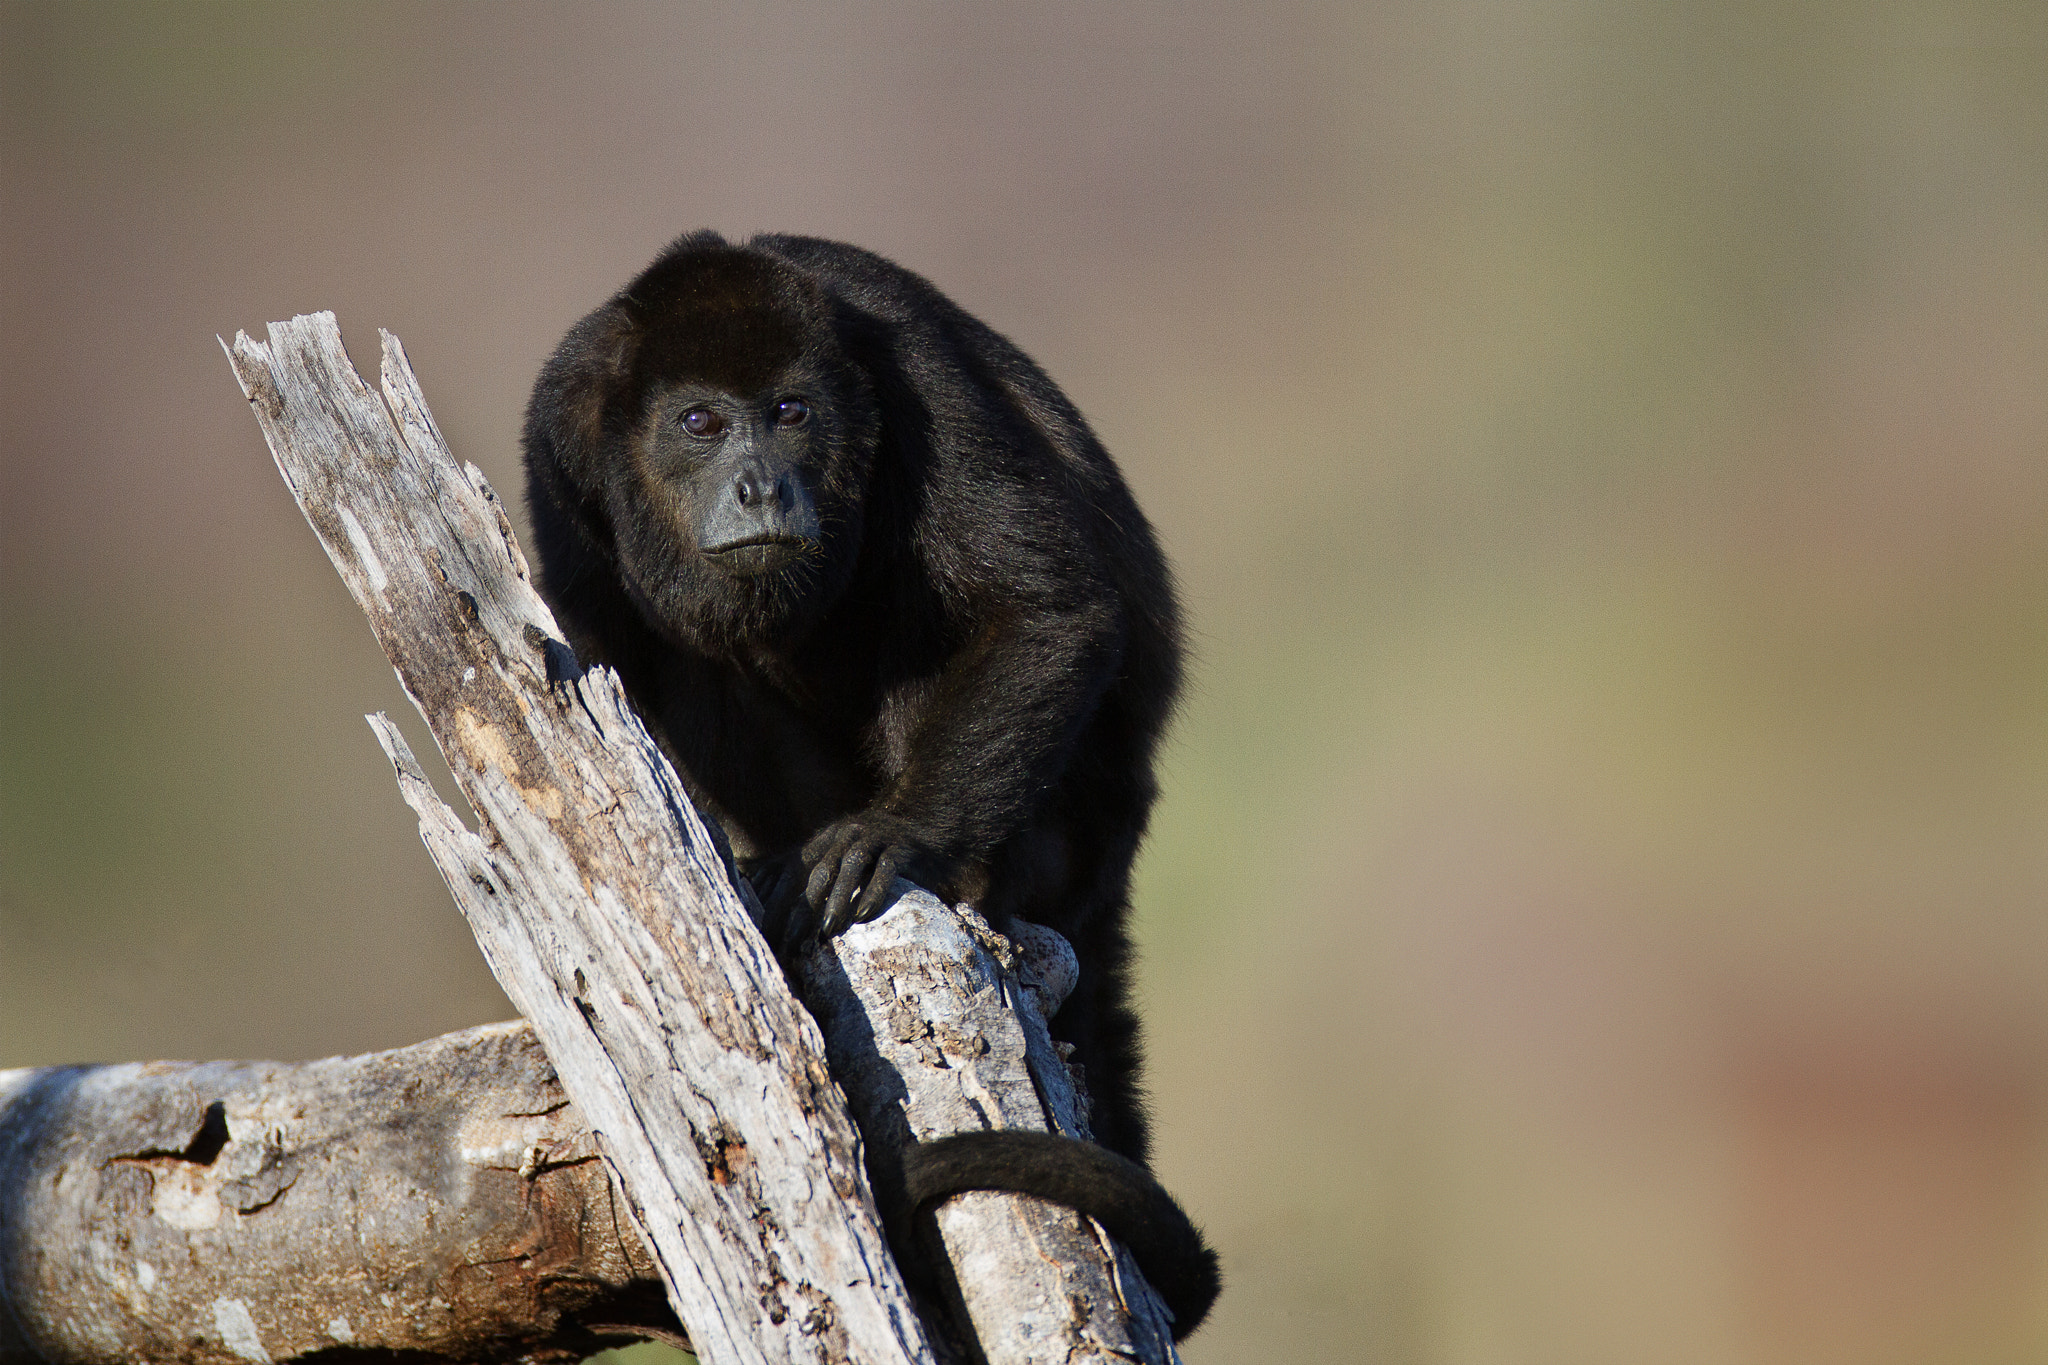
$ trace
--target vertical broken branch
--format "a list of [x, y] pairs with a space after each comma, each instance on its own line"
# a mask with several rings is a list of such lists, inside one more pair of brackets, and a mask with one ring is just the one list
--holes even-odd
[[[384, 337], [382, 402], [349, 365], [331, 313], [271, 325], [267, 345], [238, 334], [229, 356], [286, 480], [433, 732], [481, 826], [472, 834], [438, 798], [392, 724], [372, 717], [431, 853], [503, 986], [534, 1024], [568, 1091], [600, 1136], [692, 1340], [707, 1362], [927, 1361], [948, 1335], [921, 1322], [881, 1236], [847, 1106], [825, 1065], [825, 1044], [744, 911], [705, 828], [608, 669], [580, 672], [534, 588], [502, 507], [475, 467], [454, 463], [395, 339]], [[1064, 1068], [1014, 979], [952, 912], [910, 896], [889, 914], [813, 955], [804, 976], [870, 1140], [894, 1143], [978, 1126], [1081, 1130]], [[1165, 1312], [1128, 1258], [1084, 1218], [1018, 1195], [969, 1194], [941, 1208], [937, 1220], [960, 1303], [991, 1363], [1173, 1360]]]
[[554, 619], [535, 591], [502, 506], [475, 467], [455, 464], [394, 337], [384, 336], [383, 400], [355, 374], [331, 313], [271, 325], [267, 345], [239, 333], [228, 354], [286, 481], [439, 743], [481, 826], [472, 834], [436, 796], [389, 722], [376, 722], [430, 850], [502, 985], [535, 1026], [565, 1085], [615, 1161], [678, 1312], [707, 1362], [931, 1361], [931, 1350], [885, 1244], [861, 1170], [857, 1133], [824, 1063], [822, 1040], [726, 880], [711, 839], [608, 669], [571, 676]]

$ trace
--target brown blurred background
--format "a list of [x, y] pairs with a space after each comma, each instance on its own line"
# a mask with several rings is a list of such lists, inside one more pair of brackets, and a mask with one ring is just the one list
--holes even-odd
[[562, 331], [686, 227], [795, 230], [855, 240], [917, 268], [1043, 361], [1118, 454], [1179, 567], [1198, 656], [1139, 890], [1161, 1169], [1221, 1244], [1232, 1286], [1187, 1359], [1534, 1365], [2048, 1361], [2048, 9], [2022, 4], [1531, 3], [956, 5], [22, 4], [0, 7], [4, 157], [0, 429], [0, 1065], [158, 1057], [304, 1057], [389, 1047], [508, 1014], [427, 860], [361, 713], [383, 708], [428, 740], [275, 474], [214, 337], [331, 307], [366, 364], [380, 325], [403, 337], [451, 443], [517, 499], [517, 426], [531, 376]]

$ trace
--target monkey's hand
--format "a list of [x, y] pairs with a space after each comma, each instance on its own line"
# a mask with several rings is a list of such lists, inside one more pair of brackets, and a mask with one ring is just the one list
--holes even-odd
[[882, 812], [869, 811], [834, 822], [815, 835], [794, 858], [781, 859], [756, 880], [771, 925], [780, 930], [779, 939], [786, 950], [810, 936], [833, 938], [854, 923], [871, 921], [884, 910], [892, 882], [899, 874], [916, 878], [933, 864], [931, 854], [906, 821]]

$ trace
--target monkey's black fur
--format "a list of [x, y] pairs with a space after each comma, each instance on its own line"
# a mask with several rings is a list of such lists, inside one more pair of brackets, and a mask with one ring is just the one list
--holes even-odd
[[1216, 1292], [1215, 1259], [1142, 1165], [1147, 1155], [1127, 925], [1129, 871], [1154, 799], [1153, 754], [1180, 683], [1179, 619], [1166, 563], [1116, 467], [1073, 406], [1030, 359], [915, 275], [851, 245], [766, 235], [739, 246], [706, 231], [680, 238], [622, 292], [575, 325], [541, 373], [528, 410], [524, 445], [543, 590], [582, 660], [612, 665], [766, 905], [765, 931], [785, 946], [878, 914], [898, 873], [952, 900], [973, 900], [998, 926], [1010, 915], [1056, 928], [1075, 946], [1080, 983], [1050, 1026], [1086, 1069], [1095, 1135], [1128, 1163], [1062, 1139], [960, 1143], [926, 1162], [930, 1199], [965, 1188], [1017, 1188], [1097, 1214], [1132, 1246], [1156, 1284], [1193, 1285], [1172, 1306], [1187, 1331]]
[[1017, 1171], [1032, 1172], [1029, 1193], [1089, 1213], [1138, 1256], [1148, 1281], [1174, 1314], [1176, 1340], [1197, 1329], [1221, 1289], [1220, 1264], [1183, 1211], [1143, 1166], [1095, 1144], [1041, 1132], [1010, 1130], [966, 1133], [918, 1144], [903, 1152], [905, 1204], [919, 1211], [961, 1191], [977, 1189], [1013, 1190], [1019, 1187]]

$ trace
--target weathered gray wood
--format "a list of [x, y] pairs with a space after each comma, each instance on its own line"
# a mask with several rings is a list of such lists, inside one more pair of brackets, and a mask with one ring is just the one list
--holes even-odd
[[436, 799], [388, 723], [378, 726], [432, 853], [499, 981], [533, 1023], [571, 1094], [616, 1164], [678, 1312], [707, 1362], [929, 1361], [934, 1358], [883, 1240], [860, 1165], [856, 1131], [824, 1063], [822, 1042], [725, 878], [711, 840], [608, 669], [565, 678], [558, 628], [533, 587], [501, 506], [474, 466], [457, 466], [434, 424], [396, 338], [384, 337], [383, 401], [355, 375], [331, 313], [270, 325], [268, 345], [238, 334], [229, 356], [284, 477], [430, 727], [481, 824], [473, 834]]
[[100, 1365], [137, 1361], [200, 1365], [282, 1362], [343, 1346], [458, 1362], [578, 1359], [608, 1340], [677, 1330], [649, 1255], [619, 1208], [605, 1164], [526, 1022], [479, 1027], [396, 1051], [309, 1063], [150, 1063], [0, 1072], [0, 1362]]
[[[173, 1365], [292, 1360], [345, 1346], [460, 1362], [573, 1361], [608, 1340], [651, 1335], [683, 1343], [650, 1255], [623, 1212], [622, 1193], [526, 1021], [483, 1026], [390, 1052], [309, 1063], [152, 1063], [0, 1072], [0, 1365], [101, 1365], [144, 1360]], [[994, 1125], [1086, 1132], [1067, 1073], [1042, 1023], [1075, 984], [1072, 949], [1050, 929], [1011, 922], [1009, 941], [903, 882], [898, 906], [810, 959], [806, 990], [866, 1125], [890, 1142]], [[1165, 1360], [1170, 1347], [1155, 1304], [1127, 1265], [1114, 1272], [1098, 1235], [1068, 1210], [990, 1193], [950, 1201], [936, 1218], [968, 1312], [992, 1360]], [[1117, 1286], [1134, 1293], [1135, 1327], [1115, 1312]]]
[[[826, 1070], [818, 1030], [795, 1004], [674, 776], [606, 669], [577, 676], [536, 593], [500, 505], [473, 465], [456, 469], [394, 338], [384, 339], [384, 409], [348, 365], [330, 314], [273, 325], [268, 347], [240, 335], [229, 353], [285, 477], [428, 722], [482, 823], [474, 835], [437, 799], [393, 726], [372, 717], [429, 848], [502, 984], [530, 1018], [618, 1168], [679, 1311], [709, 1361], [931, 1359], [933, 1349], [882, 1246], [841, 1096]], [[896, 910], [831, 948], [838, 970], [812, 971], [812, 1005], [840, 1037], [840, 1064], [859, 1070], [858, 1037], [873, 1051], [912, 998], [932, 1004], [928, 1022], [987, 1059], [972, 1065], [916, 1045], [887, 1057], [895, 1124], [863, 1091], [870, 1131], [890, 1141], [975, 1127], [1022, 1126], [1084, 1131], [1063, 1067], [1017, 987], [948, 912]], [[937, 1216], [963, 1300], [991, 1363], [1173, 1359], [1161, 1308], [1128, 1259], [1086, 1221], [1015, 1196], [976, 1193], [951, 1202]], [[960, 1105], [957, 1086], [1003, 1070], [1007, 1103]]]
[[[970, 909], [950, 910], [928, 893], [899, 880], [897, 900], [882, 918], [854, 927], [803, 960], [803, 995], [822, 1023], [832, 1065], [870, 1142], [895, 1146], [967, 1130], [1018, 1128], [1089, 1136], [1082, 1105], [1044, 1021], [1073, 986], [1073, 954], [1063, 938], [1044, 927], [1013, 922], [1004, 926], [1015, 942], [995, 934]], [[1169, 1315], [1126, 1253], [1088, 1220], [1063, 1207], [1015, 1195], [972, 1191], [940, 1205], [935, 1222], [959, 1301], [988, 1360], [996, 1362], [1174, 1361]]]

